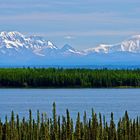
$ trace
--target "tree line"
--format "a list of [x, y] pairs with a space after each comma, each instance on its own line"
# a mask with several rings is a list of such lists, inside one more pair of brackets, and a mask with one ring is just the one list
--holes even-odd
[[1, 68], [0, 71], [0, 87], [24, 87], [31, 88], [29, 87], [37, 88], [35, 87], [54, 88], [101, 88], [122, 87], [140, 87], [140, 69], [130, 70], [119, 70], [99, 69], [92, 70], [90, 69], [67, 69], [57, 68], [59, 69], [51, 68], [46, 68], [48, 69], [42, 68]]
[[128, 115], [127, 111], [126, 111], [124, 116], [119, 120], [117, 124], [114, 122], [113, 113], [111, 113], [110, 122], [107, 122], [105, 116], [102, 116], [99, 112], [98, 116], [92, 109], [92, 113], [90, 118], [87, 118], [86, 112], [85, 111], [82, 119], [79, 112], [78, 112], [76, 121], [77, 122], [73, 123], [73, 119], [71, 117], [68, 108], [66, 111], [66, 115], [61, 117], [57, 115], [56, 110], [56, 106], [53, 102], [52, 117], [50, 118], [49, 119], [45, 113], [40, 114], [39, 110], [38, 112], [37, 110], [37, 119], [35, 120], [32, 116], [32, 112], [33, 111], [29, 110], [29, 117], [27, 120], [24, 116], [23, 119], [19, 119], [19, 116], [14, 114], [12, 110], [11, 117], [8, 121], [7, 115], [5, 118], [5, 122], [0, 121], [0, 140], [140, 140], [140, 118], [138, 117], [135, 119], [130, 119]]

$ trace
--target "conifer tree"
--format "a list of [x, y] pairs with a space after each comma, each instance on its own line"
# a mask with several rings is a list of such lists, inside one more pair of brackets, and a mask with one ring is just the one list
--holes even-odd
[[78, 112], [76, 123], [75, 134], [75, 136], [76, 140], [80, 140], [81, 139], [81, 135], [80, 124], [80, 113]]
[[87, 116], [85, 111], [84, 113], [83, 121], [84, 125], [83, 123], [84, 127], [84, 140], [87, 140], [88, 138], [88, 131], [87, 126], [88, 128], [87, 124], [88, 126], [87, 121]]
[[26, 129], [25, 118], [24, 116], [22, 120], [21, 131], [21, 140], [26, 140], [27, 139], [26, 136], [27, 138], [26, 133]]
[[92, 139], [96, 140], [97, 138], [97, 134], [98, 122], [96, 112], [95, 114], [92, 108], [92, 122], [91, 131], [91, 135]]
[[3, 125], [0, 118], [0, 140], [2, 140], [3, 132]]
[[53, 115], [53, 128], [54, 136], [54, 140], [57, 140], [57, 120], [56, 109], [56, 105], [57, 104], [53, 103], [53, 113], [52, 111]]
[[73, 120], [71, 118], [71, 136], [70, 140], [74, 140], [74, 133], [73, 124]]
[[16, 131], [17, 129], [16, 133], [17, 137], [16, 135], [17, 139], [18, 140], [22, 139], [21, 138], [20, 133], [20, 124], [19, 115], [17, 113], [16, 118]]
[[104, 115], [103, 117], [103, 127], [104, 125], [103, 130], [103, 140], [108, 140], [108, 130], [107, 132], [108, 129], [106, 123], [106, 119]]
[[66, 120], [64, 116], [62, 116], [62, 129], [61, 138], [62, 140], [66, 140]]
[[30, 108], [29, 113], [29, 136], [28, 134], [29, 140], [32, 140], [32, 112]]
[[10, 139], [15, 140], [15, 119], [14, 112], [12, 110], [11, 116], [10, 129]]
[[[43, 113], [41, 115], [41, 120], [39, 111], [37, 111], [37, 119], [32, 118], [32, 113], [30, 109], [29, 112], [29, 118], [27, 121], [24, 116], [21, 122], [18, 115], [16, 115], [16, 120], [15, 120], [13, 110], [11, 113], [11, 117], [8, 121], [7, 115], [5, 118], [5, 122], [1, 122], [1, 119], [0, 122], [0, 140], [53, 140], [139, 140], [140, 138], [140, 125], [139, 116], [135, 119], [129, 119], [129, 117], [127, 111], [125, 113], [123, 117], [119, 119], [117, 128], [114, 122], [113, 113], [111, 113], [111, 115], [110, 124], [108, 124], [105, 118], [105, 116], [103, 116], [103, 120], [101, 115], [100, 113], [98, 118], [96, 114], [92, 109], [92, 117], [88, 119], [87, 120], [86, 112], [85, 112], [83, 117], [83, 121], [80, 120], [80, 113], [78, 113], [76, 121], [77, 122], [73, 124], [73, 119], [71, 118], [68, 110], [66, 110], [66, 117], [62, 116], [62, 122], [59, 115], [57, 120], [56, 116], [57, 116], [55, 108], [53, 108], [53, 116], [52, 118], [47, 118], [47, 115]], [[56, 118], [57, 132], [57, 136], [55, 135], [55, 131], [54, 127], [55, 123], [54, 124]], [[37, 131], [39, 132], [37, 137]]]
[[98, 132], [99, 130], [98, 134], [99, 132], [98, 136], [99, 134], [98, 139], [100, 140], [104, 139], [103, 138], [102, 125], [102, 117], [100, 113], [99, 114], [99, 125]]
[[136, 140], [136, 132], [135, 123], [135, 119], [133, 120], [132, 133], [132, 139], [135, 140]]
[[39, 127], [40, 130], [39, 137], [40, 140], [46, 140], [45, 132], [45, 128], [44, 117], [43, 112], [41, 115], [41, 125]]
[[36, 131], [37, 135], [36, 133], [37, 140], [39, 140], [40, 134], [40, 113], [38, 109], [37, 111], [37, 133]]
[[136, 123], [136, 140], [139, 140], [140, 132], [140, 131], [139, 128], [140, 130], [139, 123], [139, 118], [137, 116]]
[[110, 140], [116, 140], [117, 139], [116, 136], [116, 132], [114, 120], [113, 115], [113, 113], [111, 113], [111, 118], [109, 132], [109, 136]]
[[10, 130], [7, 116], [5, 117], [5, 121], [4, 134], [4, 140], [10, 140], [10, 132], [9, 134]]
[[67, 134], [67, 140], [70, 140], [71, 132], [71, 128], [70, 115], [68, 109], [66, 110], [67, 120], [67, 124], [66, 128]]
[[61, 140], [61, 127], [60, 116], [58, 116], [58, 140]]
[[50, 140], [55, 140], [54, 134], [53, 123], [51, 117], [50, 119], [50, 123], [49, 121], [50, 127]]
[[35, 121], [35, 119], [33, 119], [33, 129], [32, 127], [33, 131], [33, 139], [37, 139], [36, 135], [37, 127]]
[[127, 111], [125, 113], [125, 131], [126, 129], [125, 134], [125, 140], [129, 140], [129, 136], [130, 132], [128, 131], [130, 131], [129, 127], [130, 129], [129, 122], [129, 117]]
[[92, 130], [91, 119], [89, 117], [88, 126], [88, 140], [90, 139], [94, 139], [92, 137]]
[[48, 120], [45, 113], [45, 136], [46, 140], [50, 140], [50, 136], [49, 127], [49, 118]]

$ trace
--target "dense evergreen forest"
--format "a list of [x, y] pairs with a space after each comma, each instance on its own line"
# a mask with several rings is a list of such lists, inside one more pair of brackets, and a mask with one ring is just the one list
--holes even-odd
[[130, 119], [126, 110], [124, 117], [120, 118], [120, 119], [117, 124], [114, 121], [113, 117], [113, 113], [111, 113], [110, 122], [106, 122], [105, 116], [102, 116], [99, 112], [98, 116], [92, 109], [92, 113], [90, 118], [87, 118], [86, 113], [85, 111], [84, 115], [82, 119], [79, 112], [77, 115], [77, 118], [75, 123], [73, 123], [73, 119], [70, 116], [69, 110], [67, 108], [66, 113], [66, 115], [61, 117], [57, 115], [55, 103], [53, 103], [53, 108], [52, 112], [53, 116], [49, 119], [45, 113], [40, 114], [39, 110], [38, 112], [37, 110], [37, 117], [36, 121], [32, 116], [32, 113], [30, 109], [29, 112], [29, 117], [27, 120], [24, 116], [23, 119], [19, 119], [18, 115], [15, 116], [13, 111], [12, 111], [10, 120], [8, 120], [6, 115], [4, 122], [0, 121], [0, 140], [140, 140], [140, 120], [138, 117], [135, 119]]
[[1, 68], [0, 71], [0, 87], [14, 87], [40, 88], [69, 88], [86, 88], [86, 87], [90, 88], [94, 88], [123, 87], [140, 87], [140, 69], [132, 70], [113, 70], [103, 69], [99, 70], [99, 69], [94, 70], [88, 69], [61, 69], [47, 68], [49, 69], [41, 68], [13, 68]]

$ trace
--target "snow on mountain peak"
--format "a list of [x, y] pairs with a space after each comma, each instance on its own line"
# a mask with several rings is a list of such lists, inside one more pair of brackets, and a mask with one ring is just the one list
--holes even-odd
[[99, 46], [92, 48], [87, 49], [84, 51], [88, 54], [95, 53], [108, 53], [123, 52], [127, 52], [136, 53], [140, 53], [140, 35], [135, 35], [137, 36], [132, 36], [132, 37], [120, 43], [111, 45], [104, 44], [100, 44]]
[[18, 37], [22, 37], [24, 36], [20, 33], [16, 31], [10, 32], [8, 32], [4, 31], [0, 33], [0, 36], [5, 38], [12, 37], [10, 38], [14, 37], [12, 38]]
[[132, 36], [130, 39], [126, 40], [121, 43], [122, 51], [135, 53], [139, 53], [140, 51], [140, 35], [135, 35], [137, 36]]
[[84, 51], [88, 54], [93, 53], [108, 53], [109, 51], [109, 47], [110, 49], [111, 45], [101, 44], [99, 46], [92, 48], [87, 49]]
[[48, 46], [53, 46], [53, 43], [50, 41], [48, 41]]
[[134, 39], [140, 39], [140, 35], [135, 35], [130, 38]]
[[4, 36], [8, 33], [4, 31], [0, 33], [0, 36]]
[[47, 47], [51, 49], [59, 49], [50, 41], [46, 42], [48, 43], [48, 46]]
[[140, 53], [140, 35], [133, 36], [130, 38], [120, 43], [111, 45], [103, 44], [98, 45], [98, 46], [81, 51], [75, 49], [69, 45], [68, 44], [64, 45], [61, 49], [57, 47], [50, 41], [45, 40], [43, 37], [39, 36], [27, 36], [20, 33], [16, 31], [10, 32], [5, 32], [5, 31], [0, 33], [0, 54], [7, 55], [5, 54], [11, 55], [15, 53], [24, 54], [25, 54], [28, 52], [35, 54], [33, 55], [46, 56], [59, 54], [62, 55], [81, 55], [83, 56], [91, 54], [97, 53], [106, 54], [119, 52], [123, 52]]
[[24, 36], [20, 33], [16, 31], [12, 31], [14, 32], [9, 32], [7, 33], [8, 35], [16, 37], [19, 36], [23, 37]]
[[71, 46], [69, 44], [65, 44], [61, 49], [61, 52], [67, 55], [69, 54], [70, 56], [70, 54], [77, 55], [83, 55], [85, 54], [81, 51], [75, 49]]
[[56, 49], [58, 48], [54, 46], [52, 42], [48, 41], [47, 41], [41, 37], [35, 36], [25, 36], [22, 34], [16, 31], [10, 32], [5, 32], [5, 31], [0, 33], [0, 51], [3, 55], [3, 51], [4, 52], [8, 54], [12, 52], [10, 51], [14, 51], [11, 53], [17, 53], [17, 51], [21, 53], [26, 52], [24, 51], [28, 49], [28, 51], [30, 50], [31, 52], [35, 54], [40, 55], [42, 56], [43, 54], [43, 50], [48, 49]]
[[71, 45], [65, 44], [61, 49], [61, 50], [65, 51], [74, 50], [72, 51], [76, 50], [70, 46]]

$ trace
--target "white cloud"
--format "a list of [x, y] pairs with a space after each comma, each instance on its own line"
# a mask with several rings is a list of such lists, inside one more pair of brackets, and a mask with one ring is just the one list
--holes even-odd
[[68, 40], [74, 39], [76, 37], [72, 36], [68, 35], [68, 36], [63, 37]]

